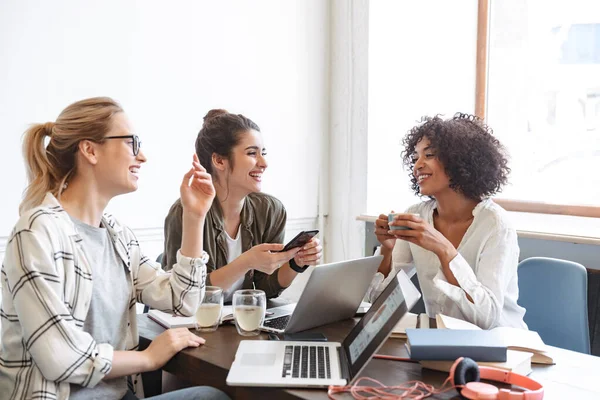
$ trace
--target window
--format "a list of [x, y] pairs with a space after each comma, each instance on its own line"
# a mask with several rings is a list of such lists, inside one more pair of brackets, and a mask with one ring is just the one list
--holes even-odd
[[541, 0], [491, 0], [490, 7], [487, 119], [497, 136], [508, 148], [511, 155], [511, 183], [499, 197], [546, 203], [600, 206], [600, 176], [597, 172], [600, 161], [600, 3], [596, 0], [581, 1], [563, 0], [550, 2]]
[[578, 23], [572, 24], [568, 23], [552, 28], [553, 40], [560, 43], [559, 60], [559, 64], [600, 64], [600, 23]]
[[[439, 113], [449, 117], [458, 111], [471, 113], [485, 109], [487, 123], [507, 148], [511, 159], [510, 183], [496, 198], [514, 200], [502, 203], [510, 210], [594, 216], [600, 216], [600, 175], [596, 172], [600, 164], [600, 2], [596, 0], [496, 0], [400, 2], [380, 0], [369, 4], [369, 105], [368, 196], [367, 213], [373, 215], [393, 209], [400, 210], [419, 200], [410, 193], [407, 171], [403, 170], [400, 157], [402, 136], [424, 115]], [[487, 35], [478, 34], [478, 6], [488, 4], [489, 19], [482, 19], [489, 28]], [[488, 58], [476, 68], [476, 51], [482, 42]], [[559, 207], [541, 205], [541, 203], [564, 205]]]
[[367, 177], [368, 181], [367, 214], [376, 215], [392, 210], [401, 211], [420, 200], [411, 192], [408, 172], [403, 169], [401, 159], [401, 139], [425, 115], [442, 114], [448, 118], [458, 111], [473, 113], [475, 105], [475, 48], [477, 25], [477, 2], [473, 0], [437, 0], [406, 2], [391, 0], [378, 0], [369, 3], [369, 59], [368, 164]]

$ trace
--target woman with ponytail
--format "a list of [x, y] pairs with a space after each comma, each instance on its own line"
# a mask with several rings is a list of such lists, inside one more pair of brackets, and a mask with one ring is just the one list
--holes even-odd
[[[314, 238], [303, 247], [282, 252], [286, 220], [286, 211], [283, 205], [277, 198], [261, 192], [262, 177], [267, 167], [266, 152], [259, 126], [243, 115], [229, 113], [221, 109], [213, 109], [204, 118], [204, 123], [196, 139], [196, 154], [215, 182], [216, 198], [208, 214], [204, 231], [204, 247], [211, 257], [207, 266], [208, 271], [207, 284], [223, 287], [226, 302], [231, 301], [234, 290], [254, 288], [263, 290], [270, 299], [277, 296], [309, 265], [316, 265], [320, 261], [322, 248], [318, 239]], [[181, 245], [182, 233], [182, 200], [177, 200], [172, 206], [165, 221], [165, 247], [161, 264], [165, 269], [170, 268], [175, 262], [176, 249]]]
[[[143, 255], [133, 232], [103, 210], [114, 196], [136, 191], [141, 165], [146, 162], [138, 136], [134, 134], [121, 107], [111, 98], [91, 98], [71, 104], [61, 113], [56, 121], [32, 126], [24, 135], [23, 148], [29, 184], [20, 207], [20, 218], [10, 236], [2, 268], [2, 332], [0, 352], [0, 392], [5, 399], [45, 398], [50, 399], [130, 399], [142, 394], [140, 373], [158, 369], [183, 348], [200, 346], [205, 341], [185, 329], [171, 329], [158, 336], [145, 351], [137, 351], [136, 301], [181, 315], [193, 315], [204, 295], [207, 256], [202, 247], [203, 224], [215, 194], [211, 178], [195, 156], [190, 170], [184, 175], [180, 188], [183, 210], [183, 238], [172, 273], [163, 272], [159, 266]], [[227, 398], [223, 393], [211, 388], [193, 388], [162, 395], [162, 399], [208, 399]]]

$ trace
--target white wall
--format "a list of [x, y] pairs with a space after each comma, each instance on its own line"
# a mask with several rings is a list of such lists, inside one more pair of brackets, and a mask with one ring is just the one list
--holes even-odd
[[100, 2], [11, 0], [0, 3], [0, 128], [3, 144], [0, 148], [0, 163], [4, 189], [0, 201], [0, 236], [5, 238], [18, 218], [17, 209], [26, 182], [20, 150], [21, 135], [29, 123], [52, 121], [71, 102], [87, 97], [103, 95], [110, 96], [122, 103], [143, 143], [149, 161], [143, 168], [138, 192], [114, 200], [108, 208], [153, 245], [150, 255], [159, 254], [164, 217], [178, 195], [178, 185], [191, 160], [195, 138], [207, 109], [224, 108], [250, 117], [261, 127], [268, 151], [269, 166], [263, 185], [264, 191], [280, 198], [287, 207], [292, 231], [315, 226], [318, 210], [318, 175], [320, 171], [322, 139], [329, 129], [328, 102], [328, 33], [329, 3], [319, 0], [275, 1], [106, 1]]

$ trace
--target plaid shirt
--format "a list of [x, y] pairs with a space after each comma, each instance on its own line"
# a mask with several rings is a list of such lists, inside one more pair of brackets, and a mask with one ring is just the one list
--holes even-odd
[[[110, 344], [96, 342], [83, 328], [91, 299], [93, 281], [91, 266], [83, 251], [81, 239], [68, 215], [53, 195], [47, 194], [42, 205], [25, 213], [20, 219], [10, 236], [2, 268], [2, 337], [0, 351], [0, 396], [4, 399], [68, 399], [71, 383], [93, 388], [112, 368], [113, 350]], [[141, 253], [137, 239], [131, 230], [119, 224], [111, 215], [105, 214], [102, 219], [103, 226], [107, 228], [118, 256], [126, 267], [133, 290], [130, 297], [128, 331], [126, 341], [128, 350], [137, 350], [139, 341], [136, 319], [136, 302], [145, 303], [155, 308], [189, 316], [194, 313], [203, 295], [206, 276], [206, 252], [202, 258], [187, 258], [178, 253], [177, 263], [169, 273], [163, 271], [158, 264], [150, 260]], [[138, 396], [142, 395], [140, 374], [129, 379], [130, 386]]]

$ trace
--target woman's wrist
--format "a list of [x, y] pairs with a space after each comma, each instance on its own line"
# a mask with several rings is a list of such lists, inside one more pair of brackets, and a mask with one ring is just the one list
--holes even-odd
[[111, 379], [134, 374], [139, 373], [156, 370], [161, 367], [149, 351], [150, 347], [142, 351], [127, 351], [123, 350], [119, 351], [114, 351], [111, 370], [106, 375], [103, 379]]
[[253, 268], [251, 264], [251, 255], [247, 253], [251, 250], [247, 250], [249, 251], [244, 252], [228, 265], [233, 265], [236, 270], [245, 274]]
[[203, 224], [206, 217], [206, 213], [201, 215], [195, 213], [187, 212], [184, 207], [182, 215], [182, 220], [193, 224]]
[[182, 217], [182, 241], [180, 250], [182, 255], [192, 258], [200, 258], [203, 254], [203, 233], [205, 216], [199, 216], [195, 214], [188, 213], [184, 210]]
[[393, 251], [393, 247], [391, 248], [386, 247], [383, 245], [381, 245], [380, 248], [380, 253], [383, 257], [391, 255]]
[[384, 253], [382, 248], [382, 253], [380, 254], [384, 257], [383, 258], [378, 269], [378, 272], [382, 274], [385, 277], [383, 278], [387, 277], [391, 270], [392, 262], [391, 251], [387, 253]]
[[290, 269], [296, 273], [301, 273], [305, 271], [308, 267], [308, 265], [303, 263], [299, 263], [294, 259], [296, 258], [292, 258], [285, 264], [283, 265], [287, 265]]
[[455, 258], [458, 253], [457, 251], [451, 243], [449, 243], [439, 248], [441, 249], [436, 251], [436, 253], [435, 253], [439, 259], [442, 265], [442, 266], [447, 265]]
[[140, 372], [143, 372], [154, 371], [161, 367], [161, 365], [157, 365], [148, 348], [138, 353], [139, 353], [140, 360], [140, 364], [144, 370]]

